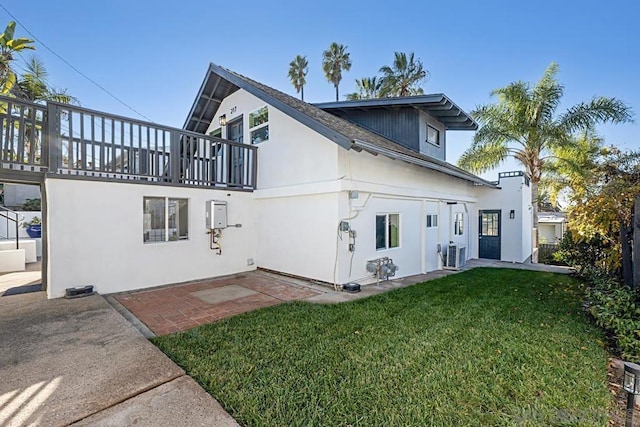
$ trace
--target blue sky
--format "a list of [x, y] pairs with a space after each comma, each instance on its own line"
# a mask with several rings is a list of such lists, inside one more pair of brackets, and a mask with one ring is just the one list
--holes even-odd
[[[416, 1], [395, 2], [333, 1], [228, 2], [185, 0], [176, 3], [141, 0], [84, 1], [26, 2], [0, 1], [36, 37], [70, 63], [138, 111], [156, 122], [181, 128], [211, 61], [291, 94], [296, 95], [287, 78], [288, 62], [297, 54], [307, 55], [309, 63], [305, 100], [312, 102], [333, 101], [334, 89], [324, 78], [321, 68], [322, 51], [333, 41], [347, 45], [353, 62], [352, 70], [343, 74], [341, 95], [354, 90], [354, 79], [376, 74], [381, 65], [391, 64], [394, 51], [415, 52], [431, 75], [425, 86], [425, 93], [444, 93], [465, 110], [491, 101], [490, 91], [516, 80], [536, 81], [552, 60], [560, 65], [559, 79], [566, 87], [560, 110], [597, 95], [618, 97], [634, 108], [636, 123], [616, 126], [603, 126], [599, 129], [606, 142], [627, 149], [640, 149], [640, 29], [637, 18], [640, 6], [636, 1], [547, 1], [526, 2], [493, 0], [446, 2]], [[52, 83], [78, 97], [84, 107], [130, 116], [136, 115], [72, 70], [38, 43], [36, 54], [45, 61]], [[472, 141], [472, 132], [448, 132], [448, 160], [454, 162]], [[7, 23], [12, 18], [0, 9], [0, 22]], [[18, 25], [17, 36], [29, 35]]]

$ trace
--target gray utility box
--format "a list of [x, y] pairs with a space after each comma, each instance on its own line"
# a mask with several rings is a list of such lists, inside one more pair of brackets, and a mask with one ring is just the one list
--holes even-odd
[[206, 202], [206, 228], [210, 230], [213, 229], [222, 229], [227, 228], [227, 202], [225, 201], [211, 200]]

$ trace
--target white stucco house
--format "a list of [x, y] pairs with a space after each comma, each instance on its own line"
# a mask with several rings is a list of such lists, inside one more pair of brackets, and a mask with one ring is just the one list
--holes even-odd
[[10, 174], [0, 168], [0, 180], [40, 182], [43, 196], [43, 274], [49, 298], [64, 296], [66, 288], [92, 284], [99, 293], [110, 293], [238, 273], [260, 268], [333, 284], [376, 282], [380, 266], [396, 266], [395, 278], [461, 265], [469, 258], [489, 258], [515, 262], [528, 262], [532, 252], [532, 221], [529, 179], [522, 172], [501, 173], [498, 181], [490, 182], [446, 162], [447, 132], [474, 131], [478, 124], [444, 94], [327, 103], [312, 105], [217, 65], [211, 63], [182, 130], [50, 102], [47, 117], [56, 123], [43, 126], [45, 168], [31, 163]]
[[539, 242], [543, 244], [558, 244], [567, 230], [567, 217], [566, 213], [560, 212], [539, 212], [538, 217], [538, 224]]

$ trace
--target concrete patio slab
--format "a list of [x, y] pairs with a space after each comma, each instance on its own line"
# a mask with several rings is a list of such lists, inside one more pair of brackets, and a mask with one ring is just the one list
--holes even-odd
[[115, 294], [113, 299], [137, 318], [157, 336], [185, 330], [204, 324], [210, 323], [242, 313], [295, 300], [301, 300], [321, 293], [324, 291], [301, 285], [286, 277], [256, 271], [224, 277], [161, 287], [154, 289]]
[[224, 287], [201, 290], [191, 293], [191, 295], [196, 297], [209, 304], [217, 304], [257, 294], [257, 292], [238, 285], [229, 285]]
[[44, 292], [0, 297], [0, 340], [3, 349], [0, 356], [0, 424], [8, 426], [36, 425], [61, 426], [70, 424], [182, 376], [185, 372], [145, 339], [99, 295], [71, 300], [47, 300]]
[[222, 407], [203, 390], [194, 380], [187, 376], [182, 376], [140, 395], [91, 416], [77, 423], [71, 425], [75, 427], [85, 426], [106, 427], [134, 426], [139, 427], [174, 426], [201, 426], [234, 427], [238, 426], [235, 420], [224, 411]]

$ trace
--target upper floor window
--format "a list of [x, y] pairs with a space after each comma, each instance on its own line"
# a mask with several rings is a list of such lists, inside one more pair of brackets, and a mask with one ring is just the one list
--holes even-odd
[[210, 132], [209, 131], [209, 136], [214, 137], [221, 138], [222, 136], [222, 129], [220, 128], [216, 128], [218, 129], [215, 129]]
[[381, 250], [399, 247], [399, 214], [378, 214], [376, 217], [376, 250]]
[[432, 126], [427, 124], [427, 142], [435, 145], [440, 146], [440, 131]]
[[464, 233], [464, 214], [460, 212], [455, 213], [454, 228], [454, 235], [463, 235]]
[[438, 224], [438, 215], [436, 214], [427, 214], [426, 219], [426, 227], [429, 228], [437, 228]]
[[269, 127], [268, 123], [269, 119], [268, 107], [264, 106], [253, 112], [249, 113], [249, 120], [250, 138], [252, 144], [257, 144], [265, 141], [269, 139]]

